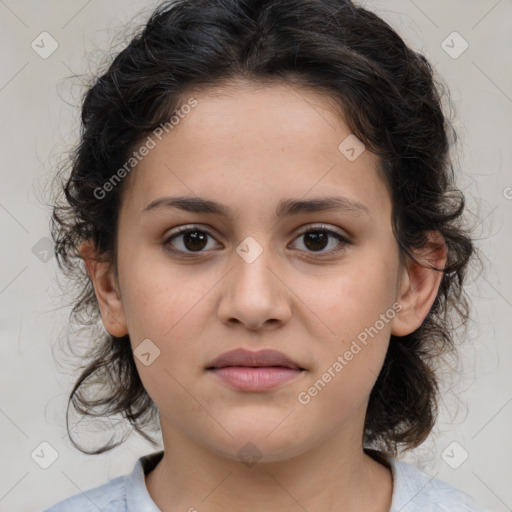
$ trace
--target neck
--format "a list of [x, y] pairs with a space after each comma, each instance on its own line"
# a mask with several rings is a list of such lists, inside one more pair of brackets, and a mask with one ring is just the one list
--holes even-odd
[[170, 426], [162, 424], [165, 451], [163, 458], [153, 471], [146, 476], [146, 485], [153, 500], [163, 512], [170, 512], [174, 510], [220, 512], [243, 510], [250, 512], [262, 512], [270, 510], [290, 511], [305, 510], [309, 512], [342, 510], [348, 512], [364, 510], [372, 512], [388, 512], [391, 506], [392, 482], [390, 469], [363, 452], [360, 440], [345, 438], [341, 435], [334, 439], [327, 440], [308, 451], [292, 458], [270, 462], [241, 461], [209, 450]]

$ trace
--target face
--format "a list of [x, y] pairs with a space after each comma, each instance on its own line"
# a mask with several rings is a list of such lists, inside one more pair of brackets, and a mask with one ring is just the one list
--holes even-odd
[[[118, 225], [118, 263], [119, 309], [112, 308], [104, 318], [108, 329], [128, 332], [134, 350], [146, 354], [135, 359], [143, 384], [160, 411], [164, 440], [175, 433], [215, 452], [234, 458], [247, 441], [256, 446], [263, 460], [281, 460], [302, 454], [332, 439], [360, 448], [368, 398], [382, 365], [397, 316], [401, 266], [391, 223], [391, 198], [378, 171], [379, 159], [366, 149], [357, 158], [339, 146], [351, 133], [328, 99], [310, 90], [282, 85], [257, 86], [240, 82], [228, 88], [193, 93], [197, 105], [146, 154], [126, 181]], [[252, 351], [267, 349], [279, 350], [303, 370], [268, 374], [258, 378], [262, 389], [237, 387], [209, 368], [216, 357], [237, 347]], [[180, 197], [214, 202], [220, 211], [194, 211], [190, 202], [172, 206], [170, 198]], [[312, 201], [337, 198], [328, 209]], [[230, 375], [239, 383], [248, 373]]]

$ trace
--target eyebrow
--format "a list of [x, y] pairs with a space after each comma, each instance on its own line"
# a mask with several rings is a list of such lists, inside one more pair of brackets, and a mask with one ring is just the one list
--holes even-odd
[[[282, 201], [278, 206], [276, 210], [276, 217], [281, 218], [287, 216], [324, 211], [342, 211], [354, 215], [369, 214], [369, 209], [361, 203], [341, 196], [329, 196], [307, 200], [300, 200], [290, 199]], [[179, 209], [187, 212], [209, 214], [225, 217], [230, 216], [230, 209], [226, 206], [213, 201], [198, 197], [190, 197], [180, 196], [178, 197], [162, 197], [154, 200], [144, 207], [142, 213], [149, 212], [160, 208]]]

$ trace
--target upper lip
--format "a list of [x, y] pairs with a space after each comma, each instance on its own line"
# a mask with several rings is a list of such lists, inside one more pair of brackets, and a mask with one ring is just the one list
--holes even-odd
[[220, 368], [231, 366], [262, 367], [278, 366], [283, 367], [302, 370], [303, 368], [291, 359], [281, 352], [270, 349], [265, 349], [257, 351], [252, 351], [241, 348], [238, 348], [221, 354], [208, 365], [207, 369]]

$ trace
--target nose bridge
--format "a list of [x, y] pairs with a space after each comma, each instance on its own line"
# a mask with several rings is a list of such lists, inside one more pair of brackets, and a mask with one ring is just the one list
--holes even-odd
[[288, 318], [289, 310], [285, 289], [274, 274], [279, 266], [276, 258], [272, 258], [272, 252], [268, 242], [269, 238], [262, 235], [259, 242], [255, 237], [246, 237], [236, 248], [233, 254], [233, 269], [229, 273], [225, 282], [219, 311], [219, 315], [225, 321], [231, 321], [235, 319], [252, 329], [260, 326], [270, 319], [283, 321]]
[[248, 236], [236, 247], [235, 254], [233, 254], [233, 262], [235, 266], [234, 279], [237, 292], [247, 293], [251, 291], [256, 294], [260, 295], [260, 300], [266, 296], [271, 295], [273, 290], [273, 277], [269, 267], [275, 266], [273, 259], [269, 241], [270, 237], [262, 235], [258, 236], [259, 242], [254, 236]]

